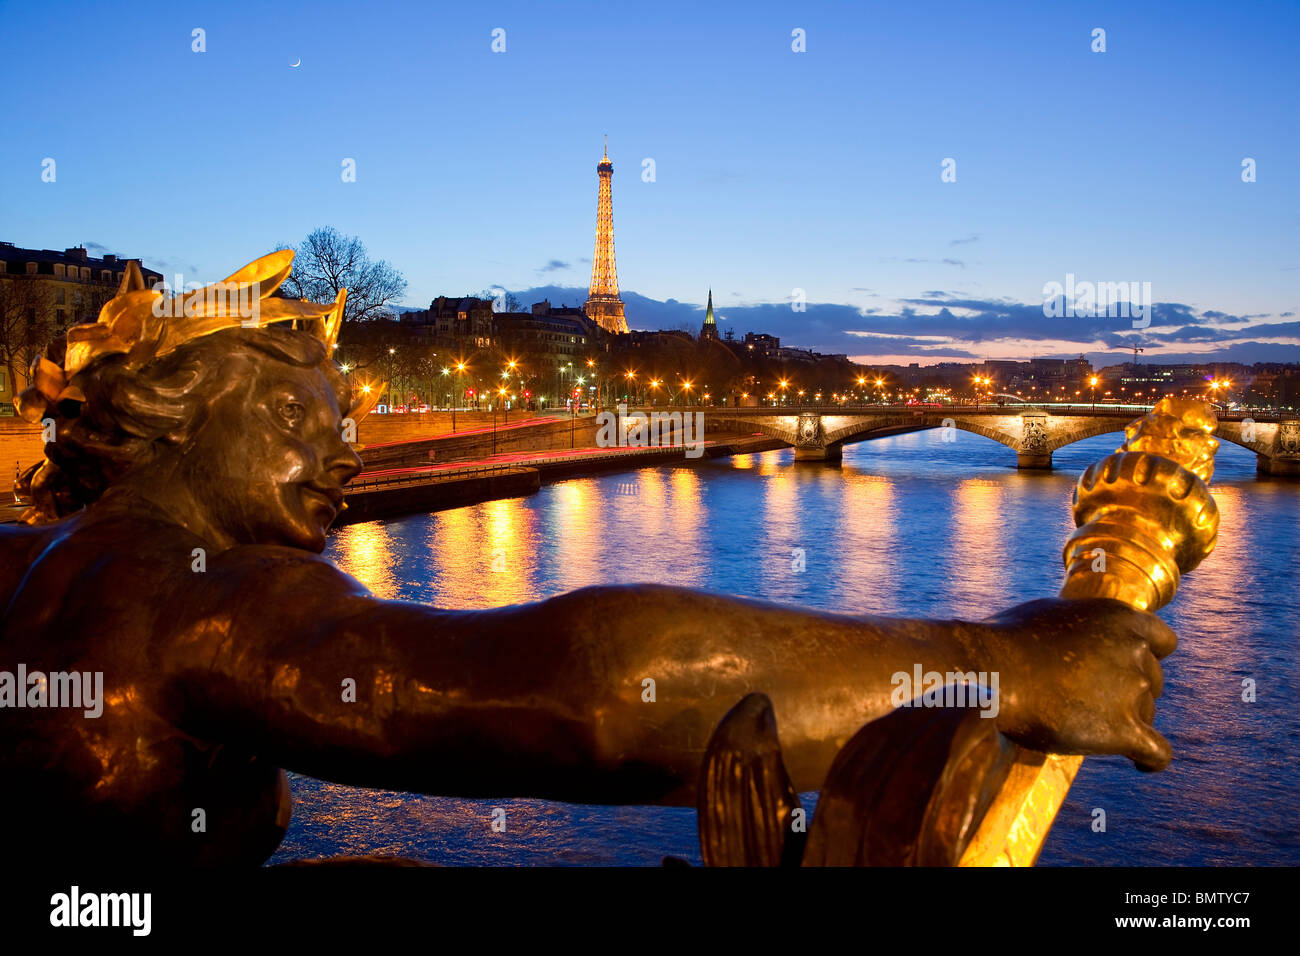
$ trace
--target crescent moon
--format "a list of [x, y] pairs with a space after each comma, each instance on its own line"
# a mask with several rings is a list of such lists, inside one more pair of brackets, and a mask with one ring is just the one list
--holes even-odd
[[301, 58], [299, 58], [293, 63], [289, 65], [294, 68], [301, 66]]

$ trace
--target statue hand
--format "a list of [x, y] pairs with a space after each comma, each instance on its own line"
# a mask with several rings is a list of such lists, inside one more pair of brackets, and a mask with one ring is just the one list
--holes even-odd
[[1161, 619], [1112, 599], [1095, 598], [1079, 600], [1047, 599], [1025, 603], [986, 620], [984, 638], [987, 666], [999, 672], [1000, 692], [999, 729], [1019, 744], [1047, 752], [1083, 754], [1119, 753], [1128, 757], [1143, 771], [1164, 769], [1172, 757], [1170, 743], [1152, 726], [1156, 701], [1164, 686], [1159, 660], [1174, 650], [1178, 642], [1175, 634]]

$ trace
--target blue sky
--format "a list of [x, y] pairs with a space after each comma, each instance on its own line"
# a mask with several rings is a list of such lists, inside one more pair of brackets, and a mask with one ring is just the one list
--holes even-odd
[[[228, 2], [217, 4], [0, 4], [0, 67], [8, 94], [0, 156], [0, 239], [43, 249], [88, 244], [207, 282], [324, 224], [358, 236], [408, 277], [408, 305], [489, 287], [583, 289], [589, 277], [602, 135], [610, 136], [620, 286], [653, 301], [627, 313], [634, 328], [697, 322], [709, 286], [724, 327], [773, 331], [791, 343], [878, 359], [915, 361], [1076, 353], [1101, 354], [1138, 336], [1157, 354], [1300, 360], [1299, 3], [674, 3], [366, 4]], [[1042, 318], [1043, 287], [1072, 273], [1081, 280], [1150, 282], [1157, 320], [1137, 334], [1127, 321], [1065, 323]], [[1241, 182], [1242, 158], [1256, 160], [1257, 182]], [[940, 182], [941, 161], [956, 160], [956, 182]], [[356, 160], [356, 183], [341, 182], [343, 159]], [[206, 53], [192, 52], [192, 29], [206, 30]], [[790, 310], [793, 289], [806, 291], [808, 311]], [[493, 28], [505, 29], [506, 52], [491, 52]], [[793, 29], [806, 30], [806, 53], [791, 51]], [[57, 161], [55, 183], [40, 180], [45, 157]], [[1106, 30], [1106, 52], [1091, 52], [1095, 27]], [[641, 181], [644, 159], [655, 160], [655, 182]]]

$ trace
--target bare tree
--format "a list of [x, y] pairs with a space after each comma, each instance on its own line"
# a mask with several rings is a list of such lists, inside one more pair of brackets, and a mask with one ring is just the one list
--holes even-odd
[[345, 236], [331, 226], [314, 230], [298, 247], [280, 246], [294, 249], [295, 256], [292, 273], [280, 288], [284, 295], [321, 302], [333, 300], [341, 289], [347, 288], [348, 296], [344, 317], [348, 321], [364, 321], [390, 317], [394, 311], [388, 306], [405, 295], [407, 283], [401, 273], [384, 260], [372, 261], [359, 238]]
[[[522, 303], [514, 293], [506, 291], [497, 286], [480, 291], [476, 295], [472, 294], [466, 297], [475, 297], [481, 299], [491, 299], [494, 303], [494, 311], [501, 311], [515, 313], [527, 311]], [[504, 293], [500, 300], [500, 308], [498, 308], [498, 295]]]
[[52, 321], [54, 296], [53, 291], [46, 282], [24, 277], [0, 277], [0, 359], [4, 364], [11, 386], [16, 393], [27, 381], [28, 371], [33, 358], [42, 352], [56, 332]]

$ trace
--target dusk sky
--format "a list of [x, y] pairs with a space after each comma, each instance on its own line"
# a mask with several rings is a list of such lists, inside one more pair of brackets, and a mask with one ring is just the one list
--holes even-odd
[[[580, 305], [590, 274], [602, 136], [610, 138], [618, 274], [633, 329], [698, 325], [710, 286], [723, 330], [774, 332], [787, 343], [884, 363], [1085, 354], [1104, 365], [1124, 360], [1124, 343], [1144, 344], [1148, 362], [1203, 353], [1244, 361], [1300, 361], [1300, 56], [1300, 3], [935, 3], [367, 4], [225, 2], [209, 4], [0, 4], [0, 62], [8, 95], [6, 134], [0, 147], [0, 239], [33, 248], [86, 247], [142, 259], [149, 268], [206, 283], [325, 224], [356, 236], [407, 276], [409, 307], [498, 285], [532, 302], [535, 288]], [[1135, 331], [1127, 318], [1044, 318], [1043, 286], [1073, 276], [1091, 282], [1149, 282], [1156, 308], [1151, 327]], [[791, 310], [792, 289], [806, 291], [807, 312]], [[192, 52], [194, 28], [206, 30], [206, 53]], [[956, 182], [940, 181], [944, 159], [955, 159]], [[1106, 52], [1092, 52], [1093, 29], [1105, 29]], [[806, 30], [806, 52], [791, 51], [794, 29]], [[356, 160], [356, 182], [342, 182], [343, 160]], [[492, 52], [493, 29], [505, 29], [505, 53]], [[1256, 182], [1242, 182], [1243, 159], [1255, 160]], [[56, 160], [56, 181], [42, 182], [44, 159]], [[654, 160], [655, 181], [642, 181], [643, 160]]]

